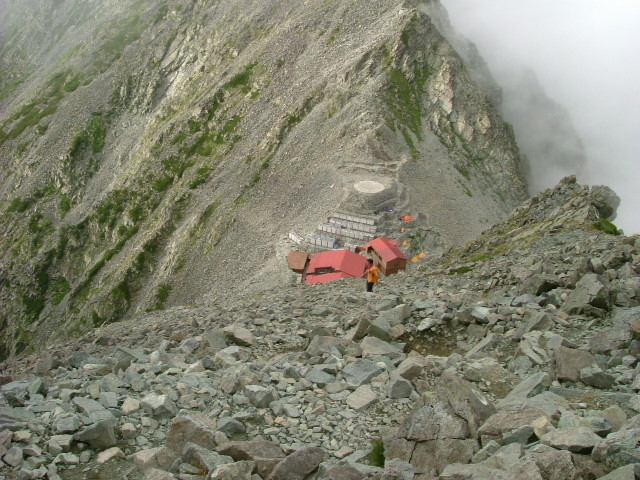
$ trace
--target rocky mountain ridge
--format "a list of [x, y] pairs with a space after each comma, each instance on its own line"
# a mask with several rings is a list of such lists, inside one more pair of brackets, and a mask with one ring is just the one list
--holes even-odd
[[386, 278], [371, 297], [358, 279], [313, 287], [298, 285], [243, 299], [234, 298], [206, 308], [179, 308], [147, 314], [93, 331], [76, 344], [53, 343], [43, 355], [17, 358], [2, 366], [4, 373], [0, 415], [2, 458], [5, 478], [35, 478], [262, 479], [400, 479], [404, 480], [505, 478], [556, 479], [634, 478], [638, 454], [640, 387], [637, 375], [640, 340], [640, 239], [599, 232], [603, 213], [613, 214], [617, 197], [606, 187], [584, 187], [567, 177], [559, 186], [526, 201], [508, 218], [466, 246], [405, 273]]
[[[468, 72], [463, 61], [428, 16], [428, 2], [389, 0], [314, 0], [297, 7], [289, 2], [176, 0], [87, 2], [78, 0], [3, 2], [0, 90], [0, 196], [3, 230], [0, 236], [0, 358], [32, 348], [46, 335], [75, 335], [134, 314], [177, 305], [206, 305], [235, 292], [253, 293], [290, 282], [283, 260], [289, 231], [311, 232], [326, 216], [340, 209], [364, 215], [388, 207], [414, 215], [440, 245], [461, 245], [509, 213], [528, 193], [511, 127], [503, 122], [492, 99]], [[384, 189], [373, 196], [355, 190], [355, 182], [377, 181]]]

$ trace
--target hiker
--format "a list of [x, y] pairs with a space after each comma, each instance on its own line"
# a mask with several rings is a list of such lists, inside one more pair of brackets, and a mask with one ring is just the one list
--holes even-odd
[[372, 259], [368, 259], [367, 277], [366, 292], [373, 292], [373, 285], [379, 282], [380, 275], [380, 271], [378, 267], [374, 263]]

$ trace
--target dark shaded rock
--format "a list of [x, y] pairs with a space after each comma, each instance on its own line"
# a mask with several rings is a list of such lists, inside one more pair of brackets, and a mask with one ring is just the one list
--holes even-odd
[[323, 449], [316, 447], [308, 447], [299, 450], [286, 457], [278, 463], [267, 480], [304, 480], [310, 474], [315, 471], [325, 458], [326, 454]]
[[592, 454], [593, 459], [597, 462], [603, 463], [610, 468], [615, 468], [621, 465], [633, 463], [640, 463], [640, 448], [638, 448], [638, 439], [640, 439], [640, 428], [631, 428], [633, 429], [622, 430], [610, 434], [595, 447]]
[[608, 283], [604, 278], [595, 274], [585, 274], [578, 282], [575, 288], [569, 295], [561, 308], [562, 311], [572, 314], [577, 314], [585, 312], [589, 306], [604, 310], [608, 310], [610, 307], [609, 288]]
[[89, 444], [93, 449], [105, 449], [116, 445], [116, 439], [112, 420], [105, 419], [91, 425], [90, 425], [81, 431], [74, 434], [73, 439], [77, 441]]
[[478, 433], [484, 446], [491, 440], [494, 440], [499, 443], [502, 443], [504, 436], [510, 432], [522, 427], [531, 425], [533, 421], [542, 417], [548, 418], [547, 413], [541, 409], [530, 409], [526, 410], [512, 411], [504, 410], [500, 411], [488, 418], [486, 422], [479, 428]]
[[552, 358], [553, 362], [553, 369], [554, 375], [557, 380], [566, 380], [576, 382], [580, 379], [580, 371], [585, 368], [595, 364], [595, 357], [589, 352], [585, 350], [568, 348], [561, 346], [554, 350]]
[[192, 443], [207, 449], [213, 449], [216, 445], [215, 439], [216, 425], [214, 421], [205, 415], [195, 413], [185, 416], [176, 417], [172, 423], [166, 439], [166, 446], [177, 453], [182, 453], [184, 446], [188, 443]]
[[541, 438], [541, 442], [544, 444], [560, 450], [567, 450], [576, 453], [590, 453], [596, 445], [601, 441], [601, 438], [588, 428], [582, 427], [574, 427], [572, 428], [565, 428], [552, 430], [547, 433]]
[[188, 463], [208, 472], [212, 472], [220, 465], [233, 463], [233, 459], [228, 456], [221, 455], [214, 451], [209, 450], [197, 445], [187, 442], [182, 453], [182, 460]]
[[272, 442], [261, 440], [252, 440], [254, 441], [232, 442], [225, 444], [217, 450], [221, 454], [229, 456], [235, 461], [248, 460], [255, 462], [256, 473], [266, 479], [273, 469], [285, 456], [281, 448], [276, 444]]
[[544, 480], [576, 480], [578, 477], [578, 473], [573, 463], [571, 453], [567, 451], [558, 450], [545, 445], [537, 445], [529, 450], [527, 454], [536, 464]]
[[366, 475], [354, 467], [349, 465], [338, 465], [331, 468], [327, 473], [325, 477], [326, 480], [365, 480]]

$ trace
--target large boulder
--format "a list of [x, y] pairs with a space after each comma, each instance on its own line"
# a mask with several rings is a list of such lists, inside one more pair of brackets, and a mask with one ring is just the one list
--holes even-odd
[[541, 443], [552, 447], [559, 450], [567, 450], [576, 453], [590, 453], [593, 449], [602, 439], [590, 429], [585, 427], [572, 427], [570, 428], [560, 428], [547, 432], [541, 439]]
[[90, 425], [73, 435], [73, 439], [79, 442], [88, 443], [93, 449], [106, 449], [116, 445], [116, 439], [112, 420], [103, 420]]
[[556, 379], [562, 381], [569, 381], [576, 382], [580, 380], [580, 371], [585, 368], [595, 364], [595, 357], [589, 352], [585, 350], [568, 348], [561, 346], [554, 350], [553, 355], [553, 371]]
[[181, 453], [184, 447], [188, 443], [193, 443], [208, 449], [213, 449], [216, 445], [215, 439], [216, 427], [216, 423], [209, 417], [205, 415], [197, 413], [176, 417], [172, 422], [166, 441], [166, 446], [177, 453]]
[[523, 457], [522, 446], [517, 444], [511, 444], [503, 447], [485, 461], [475, 464], [467, 464], [455, 463], [447, 466], [439, 477], [439, 480], [469, 480], [473, 479], [510, 480], [544, 480], [537, 465], [531, 458]]
[[533, 432], [533, 426], [536, 421], [542, 417], [550, 420], [548, 414], [543, 409], [525, 409], [512, 411], [506, 410], [502, 410], [488, 418], [484, 424], [479, 428], [478, 433], [482, 441], [482, 445], [487, 445], [492, 439], [498, 443], [502, 443], [505, 437], [512, 432], [527, 426], [531, 426], [531, 432]]
[[569, 295], [563, 304], [561, 310], [570, 314], [578, 314], [588, 310], [589, 306], [605, 310], [609, 310], [611, 304], [610, 299], [610, 294], [608, 282], [605, 278], [593, 273], [590, 273], [583, 276], [577, 283], [575, 288]]
[[343, 376], [351, 388], [356, 388], [369, 382], [373, 378], [383, 372], [383, 369], [374, 362], [367, 359], [359, 359], [343, 368], [342, 373]]
[[546, 445], [540, 444], [527, 451], [526, 455], [534, 461], [541, 473], [544, 480], [577, 480], [578, 474], [573, 462], [572, 455], [569, 451], [555, 449]]
[[251, 460], [255, 465], [256, 473], [263, 478], [267, 478], [276, 465], [286, 456], [278, 445], [272, 442], [261, 440], [251, 440], [253, 441], [230, 442], [217, 449], [219, 453], [229, 456], [236, 461]]
[[614, 468], [618, 466], [633, 463], [640, 463], [640, 450], [637, 445], [640, 438], [640, 428], [631, 428], [612, 433], [610, 434], [593, 449], [592, 456], [595, 461], [602, 463], [610, 468]]
[[324, 450], [318, 447], [305, 447], [291, 454], [282, 460], [276, 465], [268, 479], [269, 480], [304, 480], [310, 474], [316, 470], [320, 464], [324, 461], [326, 454]]

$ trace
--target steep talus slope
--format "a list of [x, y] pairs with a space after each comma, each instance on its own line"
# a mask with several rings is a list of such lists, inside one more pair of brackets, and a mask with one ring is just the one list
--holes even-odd
[[[526, 480], [596, 478], [640, 460], [636, 446], [640, 408], [637, 376], [640, 336], [640, 238], [599, 232], [593, 225], [614, 212], [617, 199], [609, 188], [580, 186], [571, 177], [526, 202], [475, 241], [403, 273], [385, 278], [372, 296], [364, 292], [363, 280], [354, 279], [312, 287], [298, 284], [263, 292], [261, 296], [226, 298], [207, 308], [179, 307], [141, 315], [96, 329], [74, 342], [53, 341], [40, 355], [22, 356], [0, 365], [0, 426], [13, 432], [0, 438], [0, 450], [8, 464], [0, 475], [45, 475], [66, 480], [86, 478], [248, 479], [311, 478], [315, 480], [394, 478], [400, 470], [402, 480], [512, 478], [515, 470]], [[371, 464], [386, 456], [384, 469]], [[374, 440], [378, 456], [368, 455]]]
[[[206, 303], [247, 289], [254, 292], [289, 280], [282, 256], [288, 231], [311, 232], [327, 215], [339, 209], [368, 214], [390, 204], [415, 215], [447, 245], [463, 243], [502, 217], [527, 194], [511, 129], [503, 123], [489, 99], [468, 76], [461, 60], [415, 3], [390, 0], [341, 2], [312, 0], [302, 6], [281, 2], [129, 1], [85, 2], [67, 0], [55, 2], [3, 2], [9, 14], [2, 30], [2, 58], [0, 140], [0, 198], [2, 205], [0, 320], [4, 343], [0, 356], [23, 350], [47, 332], [62, 336], [166, 305]], [[375, 180], [387, 187], [381, 195], [359, 194], [352, 186], [358, 180]]]

